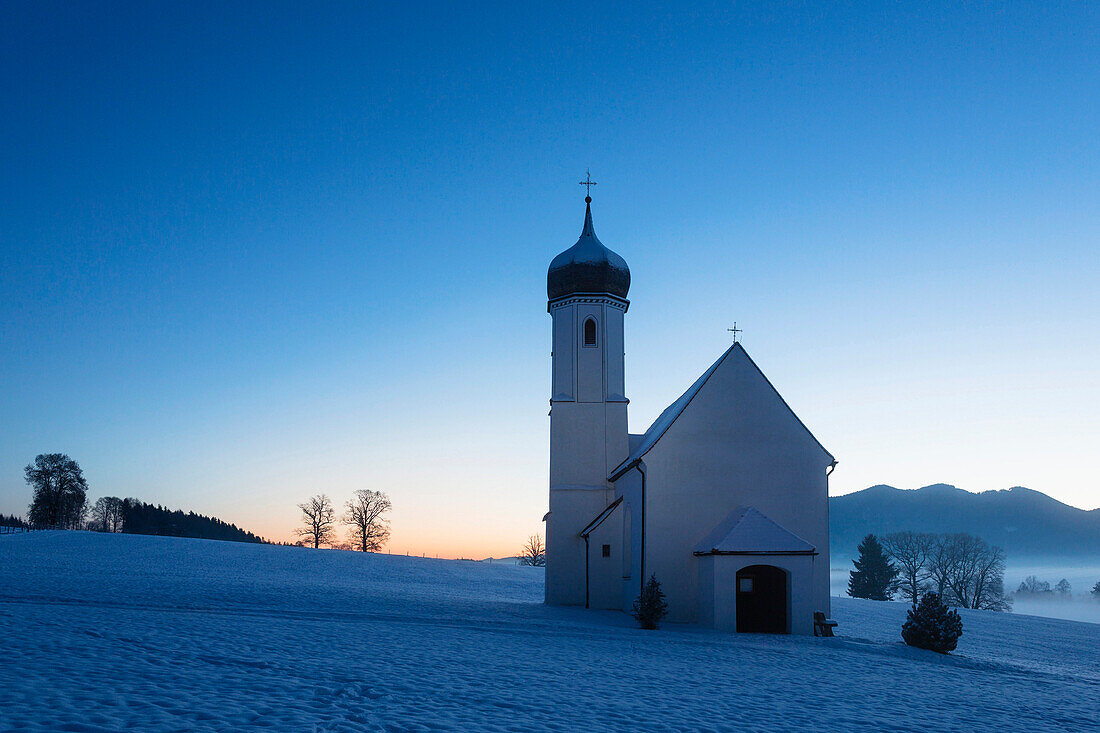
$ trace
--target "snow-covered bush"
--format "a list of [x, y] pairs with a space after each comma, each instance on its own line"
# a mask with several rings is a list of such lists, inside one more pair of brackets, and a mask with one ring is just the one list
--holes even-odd
[[656, 630], [660, 622], [667, 614], [667, 604], [665, 600], [665, 596], [654, 574], [652, 575], [633, 604], [633, 615], [643, 629]]
[[937, 593], [926, 593], [915, 608], [908, 611], [907, 619], [902, 628], [902, 637], [907, 645], [942, 653], [946, 653], [956, 648], [958, 639], [962, 633], [962, 621], [957, 611], [948, 608]]

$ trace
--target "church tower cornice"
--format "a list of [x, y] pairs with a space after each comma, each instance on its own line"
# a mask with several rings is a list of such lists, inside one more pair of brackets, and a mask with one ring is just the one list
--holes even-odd
[[625, 313], [628, 309], [630, 302], [629, 300], [605, 293], [577, 293], [552, 300], [548, 302], [547, 311], [551, 312], [559, 307], [576, 304], [599, 304], [617, 308]]

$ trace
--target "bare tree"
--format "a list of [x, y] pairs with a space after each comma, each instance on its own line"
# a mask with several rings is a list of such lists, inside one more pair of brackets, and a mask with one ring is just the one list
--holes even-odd
[[117, 497], [101, 497], [96, 501], [91, 510], [91, 517], [90, 522], [94, 530], [102, 532], [113, 533], [121, 532], [123, 521], [123, 500]]
[[1010, 610], [1011, 600], [1006, 597], [1004, 590], [1004, 574], [1006, 558], [1004, 551], [999, 547], [989, 545], [979, 539], [980, 544], [973, 583], [972, 608], [999, 611]]
[[545, 548], [541, 536], [537, 534], [530, 537], [524, 546], [520, 556], [520, 565], [541, 567], [546, 565]]
[[302, 512], [302, 520], [303, 526], [295, 531], [307, 545], [312, 544], [313, 548], [318, 548], [323, 544], [329, 544], [335, 539], [335, 514], [331, 503], [328, 497], [324, 493], [311, 497], [307, 502], [298, 505]]
[[973, 604], [973, 597], [975, 590], [975, 583], [985, 543], [977, 537], [967, 534], [953, 534], [946, 539], [954, 546], [951, 554], [953, 561], [948, 569], [947, 583], [949, 591], [954, 601], [959, 605], [965, 608], [971, 608]]
[[951, 574], [958, 552], [956, 539], [959, 535], [950, 535], [943, 534], [934, 536], [929, 552], [927, 568], [931, 583], [937, 595], [946, 600], [946, 594], [949, 589], [949, 582]]
[[1008, 609], [1009, 604], [1004, 595], [1003, 582], [1005, 554], [1001, 548], [991, 546], [980, 538], [967, 534], [940, 535], [939, 542], [947, 548], [933, 555], [949, 560], [941, 568], [949, 596], [952, 602], [965, 608], [976, 608], [1002, 611]]
[[1035, 575], [1030, 575], [1022, 582], [1016, 591], [1017, 595], [1028, 595], [1032, 596], [1039, 595], [1050, 596], [1052, 592], [1049, 581], [1040, 581]]
[[925, 583], [931, 576], [928, 565], [935, 539], [933, 535], [908, 531], [903, 531], [884, 536], [881, 541], [885, 550], [896, 562], [900, 571], [899, 588], [915, 607]]
[[351, 528], [349, 535], [356, 549], [363, 552], [379, 552], [391, 536], [388, 521], [383, 515], [393, 507], [390, 500], [383, 492], [364, 489], [356, 491], [352, 499], [347, 502], [343, 522]]

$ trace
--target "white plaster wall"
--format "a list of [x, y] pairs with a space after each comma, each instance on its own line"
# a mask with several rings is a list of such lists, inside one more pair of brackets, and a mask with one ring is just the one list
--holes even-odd
[[[617, 610], [621, 608], [621, 598], [620, 594], [622, 567], [622, 532], [621, 515], [622, 505], [589, 536], [590, 609], [612, 609]], [[610, 545], [611, 556], [606, 558], [602, 556], [602, 547], [605, 543]]]
[[[577, 373], [577, 400], [583, 402], [603, 402], [605, 394], [604, 384], [605, 380], [604, 355], [606, 340], [605, 328], [607, 324], [604, 315], [604, 306], [600, 304], [580, 304], [575, 307], [577, 315], [576, 321]], [[590, 318], [596, 322], [596, 346], [583, 345], [583, 324]]]
[[[728, 598], [723, 594], [723, 600], [719, 601], [715, 580], [715, 557], [711, 555], [696, 557], [697, 571], [697, 585], [698, 611], [696, 621], [703, 626], [713, 628], [727, 628], [726, 619], [722, 620], [721, 627], [716, 619], [716, 609], [720, 606], [724, 609], [729, 602]], [[732, 628], [736, 630], [736, 624]]]
[[575, 400], [574, 372], [575, 368], [575, 344], [577, 340], [575, 333], [575, 309], [571, 307], [562, 307], [551, 311], [553, 321], [552, 332], [552, 379], [551, 400]]
[[722, 631], [736, 631], [736, 575], [741, 569], [756, 565], [770, 565], [786, 571], [788, 587], [788, 629], [791, 634], [813, 634], [813, 611], [818, 609], [813, 602], [813, 596], [806, 592], [814, 582], [814, 562], [812, 556], [704, 556], [698, 558], [699, 597], [700, 603], [699, 623]]
[[610, 470], [627, 457], [627, 440], [626, 435], [627, 403], [609, 403], [555, 402], [551, 405], [550, 420], [550, 486], [583, 485], [605, 488], [609, 485], [606, 478]]
[[698, 561], [692, 554], [694, 545], [738, 505], [750, 505], [815, 546], [819, 553], [810, 586], [812, 607], [829, 613], [827, 467], [831, 460], [796, 419], [739, 347], [733, 349], [677, 420], [645, 458], [647, 481], [646, 575], [654, 571], [668, 596], [670, 620], [693, 622], [698, 619]]
[[626, 401], [625, 382], [624, 325], [624, 311], [617, 307], [605, 306], [603, 310], [604, 330], [604, 350], [606, 366], [605, 385], [605, 393], [607, 401]]
[[620, 524], [623, 550], [620, 565], [620, 607], [625, 611], [630, 611], [634, 600], [638, 597], [643, 582], [641, 565], [642, 555], [641, 529], [642, 525], [641, 478], [637, 471], [632, 470], [618, 480], [615, 484], [616, 496], [622, 495], [624, 500], [620, 508]]
[[[545, 595], [547, 603], [577, 605], [585, 603], [585, 544], [579, 533], [612, 502], [614, 493], [606, 475], [628, 456], [627, 402], [623, 399], [605, 401], [609, 370], [616, 375], [617, 393], [621, 398], [623, 365], [622, 336], [624, 304], [595, 295], [552, 305], [553, 341], [550, 429], [550, 512], [546, 529], [547, 559]], [[617, 573], [603, 573], [609, 561], [601, 557], [596, 565], [601, 571], [598, 581], [591, 586], [617, 603], [621, 582]], [[588, 316], [597, 319], [597, 346], [583, 347], [583, 323]], [[615, 519], [612, 526], [601, 531], [621, 538], [621, 520]], [[613, 559], [619, 554], [616, 546]]]
[[546, 546], [547, 562], [545, 573], [545, 599], [547, 603], [557, 605], [585, 605], [585, 547], [583, 538], [578, 534], [611, 502], [613, 492], [606, 488], [575, 487], [571, 488], [552, 488], [550, 492], [550, 515], [547, 521], [546, 534]]

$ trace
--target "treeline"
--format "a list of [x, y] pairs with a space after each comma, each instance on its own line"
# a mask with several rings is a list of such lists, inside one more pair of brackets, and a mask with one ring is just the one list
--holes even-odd
[[859, 558], [853, 562], [856, 569], [850, 573], [849, 596], [891, 601], [896, 592], [915, 605], [922, 594], [932, 591], [950, 606], [1001, 611], [1010, 610], [1012, 600], [1006, 596], [1004, 586], [1005, 554], [1002, 548], [990, 545], [978, 537], [964, 533], [940, 534], [907, 531], [889, 534], [880, 539], [872, 534], [867, 536], [859, 546]]
[[20, 517], [13, 515], [6, 515], [0, 514], [0, 526], [9, 527], [29, 528], [29, 524]]
[[[1069, 601], [1074, 599], [1073, 589], [1069, 581], [1062, 577], [1053, 587], [1049, 581], [1038, 579], [1035, 575], [1030, 575], [1022, 581], [1013, 595], [1016, 599], [1027, 600], [1048, 600]], [[1093, 599], [1100, 600], [1100, 581], [1097, 581], [1089, 592]]]
[[[173, 510], [134, 499], [117, 499], [106, 497], [118, 502], [120, 521], [118, 530], [124, 533], [181, 537], [257, 543], [265, 542], [261, 537], [216, 518], [180, 510]], [[94, 521], [91, 528], [101, 531], [112, 531], [109, 526]]]
[[262, 538], [216, 518], [150, 504], [133, 498], [101, 497], [90, 508], [87, 500], [88, 484], [78, 463], [65, 454], [39, 454], [25, 469], [25, 478], [33, 492], [27, 523], [16, 517], [0, 517], [0, 525], [46, 529], [85, 529], [102, 532], [169, 536], [258, 543], [266, 542]]

